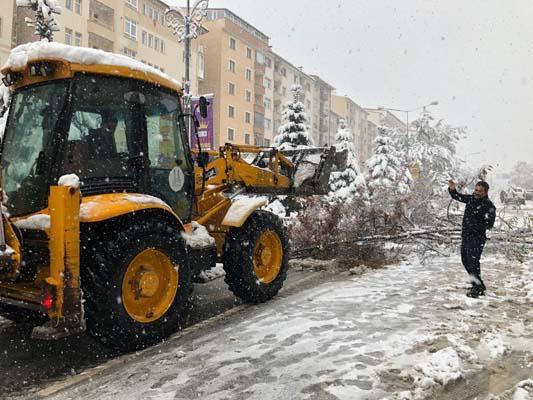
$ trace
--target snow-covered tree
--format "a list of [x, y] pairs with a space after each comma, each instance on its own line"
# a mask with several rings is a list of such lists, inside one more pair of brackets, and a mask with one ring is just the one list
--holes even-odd
[[9, 105], [10, 101], [10, 93], [8, 88], [4, 84], [0, 84], [0, 141], [3, 137], [5, 126], [7, 121]]
[[28, 7], [35, 12], [35, 19], [26, 18], [27, 25], [35, 28], [34, 33], [44, 40], [52, 41], [53, 37], [53, 32], [59, 31], [59, 26], [55, 18], [54, 14], [61, 14], [62, 10], [58, 4], [57, 0], [17, 0], [16, 4], [19, 7]]
[[384, 190], [391, 193], [406, 194], [409, 192], [409, 186], [412, 181], [411, 175], [407, 167], [401, 160], [395, 147], [388, 128], [380, 127], [378, 129], [379, 133], [375, 140], [376, 146], [375, 154], [366, 162], [368, 187], [372, 193]]
[[429, 111], [425, 110], [418, 119], [413, 122], [414, 132], [412, 131], [407, 139], [408, 143], [408, 158], [411, 165], [418, 165], [422, 175], [430, 182], [433, 187], [439, 187], [447, 184], [447, 181], [450, 176], [457, 176], [461, 167], [461, 162], [456, 155], [456, 147], [459, 140], [464, 137], [466, 129], [463, 127], [455, 127], [448, 124], [442, 120], [435, 122]]
[[356, 198], [367, 199], [366, 187], [366, 183], [364, 179], [358, 172], [358, 165], [355, 151], [355, 147], [353, 143], [353, 134], [347, 126], [344, 120], [340, 120], [339, 126], [335, 138], [336, 143], [335, 145], [337, 152], [347, 151], [347, 160], [345, 170], [335, 171], [331, 173], [329, 182], [331, 191], [329, 196], [330, 200], [346, 202]]
[[274, 138], [274, 142], [277, 146], [290, 148], [300, 146], [308, 146], [312, 144], [312, 141], [308, 132], [307, 127], [308, 120], [303, 103], [300, 100], [301, 85], [293, 85], [291, 89], [293, 96], [293, 102], [287, 102], [282, 113], [282, 123], [278, 130], [278, 135]]

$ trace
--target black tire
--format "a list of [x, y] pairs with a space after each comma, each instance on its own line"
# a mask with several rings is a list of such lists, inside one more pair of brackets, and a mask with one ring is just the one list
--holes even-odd
[[[178, 329], [184, 312], [187, 308], [191, 285], [191, 274], [186, 258], [185, 247], [178, 230], [167, 223], [155, 219], [130, 220], [126, 223], [121, 222], [112, 230], [109, 223], [105, 229], [100, 229], [100, 234], [96, 237], [88, 235], [83, 247], [86, 254], [83, 259], [89, 262], [82, 269], [82, 284], [84, 301], [84, 308], [88, 332], [95, 338], [109, 347], [122, 351], [137, 350], [161, 341]], [[147, 322], [139, 322], [130, 315], [123, 304], [122, 289], [123, 280], [128, 267], [135, 257], [147, 249], [154, 249], [165, 254], [175, 266], [179, 266], [178, 275], [178, 287], [175, 297], [167, 311], [158, 320]]]
[[[287, 275], [288, 265], [289, 246], [284, 227], [278, 217], [270, 212], [262, 211], [255, 211], [248, 219], [242, 227], [231, 229], [226, 240], [223, 258], [224, 269], [226, 273], [225, 280], [231, 290], [236, 296], [249, 303], [262, 303], [274, 297], [282, 287]], [[274, 279], [270, 282], [261, 282], [254, 271], [253, 255], [258, 241], [263, 233], [268, 230], [275, 233], [279, 239], [282, 251], [281, 264], [279, 271]]]
[[17, 324], [23, 324], [39, 325], [43, 323], [47, 320], [47, 316], [45, 314], [30, 310], [14, 306], [8, 304], [4, 304], [0, 303], [0, 317], [7, 319]]

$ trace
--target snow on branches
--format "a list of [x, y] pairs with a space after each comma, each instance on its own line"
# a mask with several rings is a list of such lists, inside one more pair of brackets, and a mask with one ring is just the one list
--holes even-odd
[[278, 134], [274, 139], [274, 143], [281, 148], [292, 148], [300, 146], [308, 146], [312, 144], [312, 141], [309, 135], [307, 126], [308, 120], [303, 103], [300, 100], [301, 85], [293, 85], [291, 89], [293, 96], [293, 102], [287, 102], [282, 113], [282, 124], [278, 130]]
[[7, 121], [9, 107], [10, 101], [10, 93], [8, 88], [4, 84], [0, 84], [0, 140], [2, 139]]
[[52, 41], [53, 37], [53, 32], [59, 31], [59, 26], [55, 18], [54, 14], [61, 14], [62, 10], [60, 6], [58, 5], [57, 0], [17, 0], [17, 7], [27, 7], [35, 12], [35, 19], [26, 18], [25, 21], [28, 26], [36, 28], [35, 29], [34, 33], [44, 40]]
[[392, 131], [388, 128], [379, 126], [378, 131], [379, 133], [375, 140], [376, 146], [375, 154], [366, 162], [368, 187], [371, 193], [383, 190], [403, 195], [409, 193], [409, 186], [412, 181], [411, 175], [407, 167], [400, 157], [400, 155], [395, 147], [395, 143], [391, 137]]
[[363, 177], [358, 174], [358, 165], [355, 151], [355, 147], [353, 143], [353, 135], [347, 126], [344, 120], [341, 120], [335, 138], [336, 142], [335, 147], [338, 152], [347, 151], [347, 161], [345, 170], [335, 171], [331, 173], [329, 182], [331, 191], [329, 195], [330, 200], [335, 201], [340, 201], [345, 202], [353, 200], [354, 198], [367, 199], [366, 187], [366, 183]]

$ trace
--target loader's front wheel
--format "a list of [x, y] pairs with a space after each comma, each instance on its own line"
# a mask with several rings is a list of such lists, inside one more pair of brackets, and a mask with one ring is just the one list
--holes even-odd
[[252, 214], [241, 228], [235, 228], [230, 231], [226, 241], [223, 259], [224, 267], [226, 274], [225, 280], [232, 292], [237, 296], [247, 302], [258, 303], [266, 301], [275, 296], [283, 285], [288, 269], [288, 257], [289, 247], [283, 226], [278, 217], [271, 213], [263, 211], [257, 211]]
[[142, 221], [100, 240], [91, 247], [93, 260], [82, 278], [84, 286], [85, 311], [89, 333], [107, 345], [122, 351], [139, 349], [158, 342], [172, 333], [178, 328], [180, 319], [187, 305], [191, 284], [191, 276], [185, 257], [184, 246], [177, 231], [162, 222]]

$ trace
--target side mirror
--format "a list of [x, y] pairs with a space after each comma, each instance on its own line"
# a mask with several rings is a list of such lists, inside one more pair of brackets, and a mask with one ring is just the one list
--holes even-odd
[[203, 96], [201, 96], [199, 100], [199, 106], [200, 114], [202, 118], [207, 118], [208, 113], [208, 109], [207, 108], [209, 104], [209, 103], [205, 97]]
[[209, 154], [206, 152], [200, 152], [197, 157], [197, 163], [199, 167], [204, 168], [206, 167], [209, 161]]

